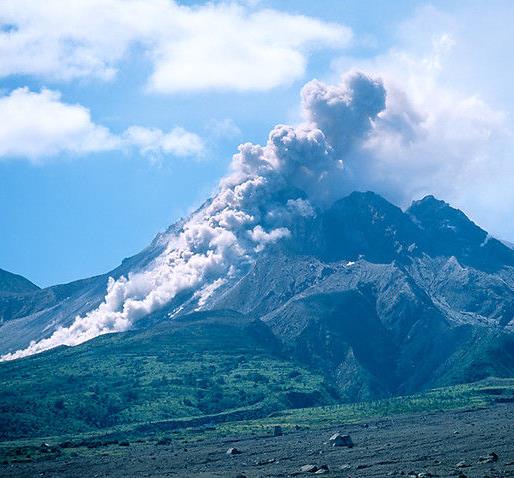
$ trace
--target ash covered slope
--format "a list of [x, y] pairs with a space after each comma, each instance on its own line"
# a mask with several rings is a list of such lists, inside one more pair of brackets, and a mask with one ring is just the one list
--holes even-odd
[[[102, 334], [124, 331], [138, 326], [146, 316], [171, 305], [177, 306], [191, 295], [200, 307], [213, 292], [239, 278], [265, 250], [291, 235], [292, 230], [314, 213], [314, 205], [324, 206], [343, 194], [344, 176], [351, 170], [351, 161], [345, 166], [342, 158], [357, 150], [371, 132], [378, 114], [385, 108], [385, 90], [381, 81], [358, 72], [352, 72], [344, 78], [341, 85], [332, 86], [316, 81], [309, 82], [302, 90], [302, 101], [306, 122], [296, 126], [278, 125], [270, 132], [267, 143], [263, 146], [248, 143], [240, 145], [238, 154], [234, 156], [229, 174], [220, 181], [218, 193], [172, 233], [164, 235], [161, 250], [147, 264], [131, 267], [121, 276], [116, 275], [100, 284], [104, 289], [103, 298], [88, 293], [72, 301], [72, 307], [67, 303], [56, 304], [56, 308], [47, 307], [49, 314], [40, 317], [39, 311], [26, 311], [30, 316], [20, 317], [15, 326], [11, 320], [6, 324], [14, 328], [6, 334], [11, 343], [2, 343], [2, 349], [10, 351], [1, 358], [10, 360], [41, 352], [60, 345], [76, 345]], [[26, 342], [20, 346], [10, 339], [15, 336], [18, 342]]]
[[[150, 246], [135, 256], [125, 259], [120, 266], [106, 274], [42, 289], [35, 287], [22, 292], [18, 291], [8, 294], [0, 294], [0, 355], [27, 347], [31, 341], [38, 341], [47, 337], [59, 326], [68, 327], [74, 320], [77, 315], [86, 313], [100, 305], [104, 299], [109, 277], [117, 279], [131, 272], [135, 272], [142, 269], [160, 254], [164, 248], [162, 235], [158, 235]], [[180, 222], [168, 229], [167, 233], [174, 233], [174, 227], [180, 227]]]

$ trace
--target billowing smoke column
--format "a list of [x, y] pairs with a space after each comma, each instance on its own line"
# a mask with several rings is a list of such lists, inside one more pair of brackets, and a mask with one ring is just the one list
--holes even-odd
[[[169, 303], [180, 291], [194, 291], [200, 308], [209, 295], [233, 276], [269, 245], [291, 236], [290, 226], [301, 216], [315, 215], [314, 205], [319, 205], [337, 195], [334, 190], [342, 191], [342, 182], [345, 168], [344, 159], [354, 145], [364, 138], [372, 125], [372, 121], [385, 105], [385, 92], [382, 83], [361, 73], [353, 72], [345, 77], [340, 86], [328, 86], [316, 80], [309, 83], [302, 89], [302, 101], [307, 122], [298, 126], [278, 125], [271, 131], [266, 145], [242, 144], [233, 159], [230, 173], [221, 180], [218, 194], [186, 222], [179, 234], [169, 237], [165, 251], [144, 270], [116, 280], [110, 279], [104, 301], [99, 307], [82, 317], [78, 316], [70, 327], [60, 327], [48, 338], [30, 344], [28, 348], [3, 356], [4, 361], [37, 353], [61, 345], [76, 345], [102, 334], [127, 330], [139, 319]], [[305, 192], [303, 196], [276, 199], [279, 191], [289, 190]]]

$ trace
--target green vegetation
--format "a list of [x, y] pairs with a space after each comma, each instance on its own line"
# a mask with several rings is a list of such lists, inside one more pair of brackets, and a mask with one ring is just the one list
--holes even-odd
[[[43, 459], [51, 459], [61, 456], [67, 457], [82, 456], [115, 455], [123, 453], [123, 448], [139, 443], [155, 446], [166, 446], [179, 442], [183, 444], [210, 439], [219, 439], [229, 436], [256, 436], [271, 435], [274, 425], [281, 425], [286, 434], [299, 429], [329, 427], [335, 428], [354, 423], [406, 414], [441, 412], [458, 409], [470, 409], [489, 406], [496, 402], [514, 401], [514, 379], [491, 379], [477, 383], [437, 389], [420, 394], [367, 402], [284, 410], [272, 413], [266, 417], [251, 420], [245, 419], [211, 424], [207, 426], [191, 426], [191, 420], [182, 419], [182, 428], [173, 427], [167, 430], [166, 424], [176, 425], [176, 421], [163, 421], [140, 424], [126, 424], [94, 432], [58, 435], [53, 437], [21, 439], [9, 441], [3, 441], [0, 445], [0, 463], [25, 462]], [[209, 416], [212, 421], [223, 418], [223, 414]]]
[[251, 432], [259, 428], [268, 428], [275, 425], [281, 425], [285, 430], [298, 428], [315, 427], [333, 424], [350, 424], [381, 417], [389, 417], [402, 414], [428, 413], [458, 409], [469, 409], [488, 406], [493, 403], [514, 402], [514, 379], [489, 379], [476, 383], [459, 385], [431, 390], [424, 393], [414, 395], [394, 397], [380, 400], [279, 411], [264, 419], [234, 422], [223, 424], [217, 427], [217, 433]]
[[302, 366], [282, 354], [276, 340], [262, 323], [232, 313], [224, 312], [194, 315], [139, 331], [103, 336], [77, 347], [61, 348], [24, 359], [0, 364], [0, 454], [7, 462], [47, 458], [74, 453], [79, 449], [87, 453], [108, 447], [112, 454], [140, 439], [164, 446], [177, 439], [194, 440], [238, 434], [260, 435], [270, 433], [274, 425], [281, 425], [285, 431], [308, 427], [335, 426], [405, 413], [426, 413], [452, 409], [482, 407], [498, 401], [514, 401], [514, 379], [497, 379], [433, 390], [416, 395], [340, 405], [340, 398], [322, 374]]
[[85, 432], [122, 425], [202, 416], [237, 410], [240, 417], [264, 416], [272, 411], [286, 408], [334, 403], [337, 397], [321, 376], [280, 355], [274, 339], [260, 323], [231, 315], [209, 317], [199, 314], [186, 320], [163, 324], [145, 331], [103, 336], [75, 348], [61, 348], [21, 360], [0, 364], [0, 440], [35, 436]]

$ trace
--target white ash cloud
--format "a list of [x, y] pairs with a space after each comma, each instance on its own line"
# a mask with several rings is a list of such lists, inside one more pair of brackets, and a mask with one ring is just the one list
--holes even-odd
[[268, 232], [263, 229], [261, 225], [257, 225], [253, 230], [249, 231], [250, 238], [257, 244], [254, 251], [258, 252], [263, 251], [266, 245], [274, 243], [283, 238], [292, 236], [290, 230], [284, 227], [281, 227], [273, 229]]
[[[116, 280], [110, 280], [104, 302], [96, 309], [81, 317], [77, 317], [71, 326], [59, 328], [50, 337], [31, 344], [28, 348], [3, 356], [4, 361], [40, 352], [59, 345], [76, 345], [101, 334], [127, 330], [139, 319], [169, 303], [182, 291], [194, 292], [200, 308], [209, 296], [228, 279], [237, 275], [243, 266], [252, 262], [256, 254], [262, 253], [269, 245], [290, 239], [292, 229], [299, 219], [315, 215], [315, 209], [329, 197], [343, 194], [341, 183], [344, 171], [344, 156], [341, 152], [365, 139], [372, 122], [383, 104], [385, 93], [380, 82], [357, 72], [345, 77], [335, 96], [326, 92], [330, 89], [321, 82], [310, 83], [302, 95], [309, 122], [295, 126], [278, 125], [270, 133], [267, 143], [263, 146], [245, 143], [234, 156], [229, 174], [220, 181], [219, 191], [214, 198], [186, 221], [179, 234], [168, 237], [166, 250], [144, 270]], [[344, 136], [344, 149], [335, 139]], [[330, 129], [328, 137], [319, 127]], [[336, 144], [329, 143], [331, 136]], [[366, 101], [366, 94], [373, 96]], [[332, 119], [335, 124], [326, 125]]]
[[446, 7], [422, 6], [398, 28], [395, 44], [391, 49], [372, 58], [342, 57], [334, 63], [334, 70], [342, 72], [355, 66], [381, 77], [387, 90], [386, 109], [377, 118], [365, 145], [345, 158], [347, 173], [352, 182], [352, 189], [373, 190], [404, 208], [413, 200], [430, 193], [444, 199], [465, 212], [476, 222], [496, 236], [513, 241], [514, 225], [511, 220], [514, 197], [513, 179], [514, 175], [514, 130], [512, 124], [514, 97], [511, 93], [514, 70], [505, 59], [514, 46], [514, 36], [509, 25], [514, 14], [514, 3], [501, 0], [493, 0], [484, 5]]
[[309, 201], [300, 198], [296, 199], [288, 199], [287, 204], [288, 209], [302, 217], [314, 217], [316, 213], [315, 214], [315, 210]]
[[371, 121], [385, 108], [386, 94], [382, 81], [359, 72], [355, 71], [344, 75], [342, 85], [328, 85], [317, 80], [313, 80], [305, 85], [302, 90], [302, 102], [304, 111], [308, 120], [317, 125], [319, 129], [323, 131], [329, 143], [338, 150], [339, 155], [346, 153], [353, 145], [356, 140], [360, 140], [372, 127]]
[[224, 278], [220, 278], [212, 282], [207, 284], [193, 294], [193, 299], [197, 299], [198, 307], [194, 310], [201, 310], [206, 303], [209, 298], [221, 287], [228, 281]]

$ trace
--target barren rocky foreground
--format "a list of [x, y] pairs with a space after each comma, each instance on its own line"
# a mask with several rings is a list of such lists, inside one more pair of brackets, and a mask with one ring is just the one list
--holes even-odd
[[[0, 475], [7, 477], [170, 477], [275, 477], [327, 475], [337, 477], [384, 477], [389, 476], [422, 477], [499, 477], [514, 476], [514, 403], [492, 405], [483, 409], [435, 412], [424, 415], [403, 415], [350, 425], [338, 424], [288, 432], [274, 438], [272, 430], [259, 430], [258, 435], [202, 438], [202, 434], [193, 433], [169, 441], [153, 438], [117, 443], [93, 449], [82, 447], [73, 448], [73, 452], [52, 458], [44, 457], [25, 463], [1, 464]], [[350, 434], [355, 444], [354, 448], [332, 447], [328, 441], [332, 433], [338, 431]], [[304, 465], [314, 465], [313, 470], [318, 469], [318, 473], [300, 471]], [[241, 454], [227, 455], [228, 448], [236, 448]]]

